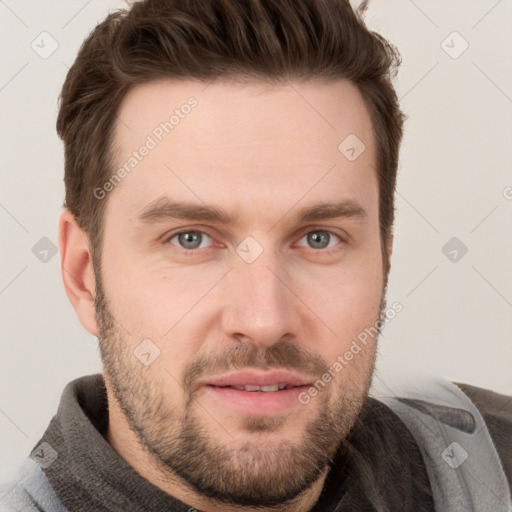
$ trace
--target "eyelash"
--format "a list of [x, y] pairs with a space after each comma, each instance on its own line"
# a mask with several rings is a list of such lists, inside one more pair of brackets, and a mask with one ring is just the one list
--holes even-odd
[[[340, 243], [335, 246], [322, 249], [318, 249], [308, 248], [323, 254], [329, 254], [333, 251], [339, 250], [339, 245], [343, 243], [344, 241], [340, 235], [332, 231], [325, 229], [314, 229], [303, 233], [300, 238], [300, 240], [309, 234], [314, 233], [326, 233], [339, 239]], [[171, 245], [170, 241], [181, 234], [188, 233], [195, 233], [205, 235], [213, 240], [213, 237], [204, 231], [197, 229], [184, 229], [173, 233], [165, 238], [165, 242]], [[201, 248], [191, 249], [185, 249], [178, 246], [173, 246], [179, 251], [186, 256], [195, 256], [200, 252]], [[207, 247], [206, 250], [211, 249], [211, 247]]]

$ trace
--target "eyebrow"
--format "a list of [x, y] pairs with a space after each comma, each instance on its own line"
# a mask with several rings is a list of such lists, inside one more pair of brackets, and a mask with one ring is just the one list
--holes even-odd
[[[173, 201], [166, 197], [161, 197], [146, 206], [136, 219], [139, 224], [147, 225], [170, 219], [176, 219], [209, 222], [230, 226], [235, 225], [238, 221], [238, 216], [213, 206], [187, 202]], [[362, 221], [366, 221], [368, 217], [367, 213], [361, 205], [355, 200], [345, 200], [337, 202], [324, 202], [298, 210], [295, 216], [296, 222], [300, 223], [339, 218], [352, 218]]]

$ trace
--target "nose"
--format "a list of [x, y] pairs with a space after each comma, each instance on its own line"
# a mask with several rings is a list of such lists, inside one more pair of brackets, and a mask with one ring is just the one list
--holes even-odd
[[227, 276], [223, 287], [225, 300], [222, 321], [223, 329], [226, 336], [255, 345], [262, 346], [272, 345], [282, 338], [296, 338], [300, 328], [300, 313], [299, 308], [302, 303], [294, 293], [290, 276], [279, 262], [279, 258], [266, 251], [256, 261], [249, 263], [240, 258], [235, 258], [234, 268]]

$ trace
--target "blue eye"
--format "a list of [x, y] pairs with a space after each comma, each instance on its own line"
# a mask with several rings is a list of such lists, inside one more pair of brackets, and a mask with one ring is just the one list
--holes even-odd
[[342, 240], [339, 236], [332, 232], [324, 230], [314, 230], [316, 231], [311, 231], [305, 234], [301, 239], [306, 238], [308, 243], [312, 244], [312, 248], [321, 250], [330, 249], [334, 245], [329, 245], [329, 241], [332, 241], [332, 238], [335, 237], [339, 240]]
[[[173, 234], [166, 240], [177, 248], [189, 253], [197, 252], [198, 249], [204, 249], [209, 247], [208, 240], [212, 241], [211, 237], [203, 231], [195, 230], [184, 230]], [[327, 230], [314, 230], [306, 233], [302, 236], [300, 240], [307, 239], [307, 243], [310, 248], [325, 251], [334, 247], [342, 240], [339, 235]], [[172, 242], [175, 238], [177, 242]]]
[[192, 250], [203, 248], [205, 247], [200, 244], [204, 237], [212, 239], [205, 233], [200, 231], [183, 231], [176, 233], [167, 240], [170, 242], [176, 237], [182, 249], [188, 250]]

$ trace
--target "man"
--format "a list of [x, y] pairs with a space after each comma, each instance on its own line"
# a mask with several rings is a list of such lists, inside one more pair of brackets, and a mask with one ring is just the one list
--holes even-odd
[[430, 392], [378, 400], [369, 396], [375, 364], [378, 334], [389, 313], [385, 297], [392, 247], [393, 199], [403, 119], [390, 79], [399, 57], [393, 47], [368, 30], [346, 0], [189, 1], [145, 0], [110, 16], [87, 38], [64, 84], [57, 127], [66, 147], [66, 201], [59, 225], [62, 274], [66, 291], [82, 325], [98, 338], [105, 373], [76, 379], [65, 388], [57, 414], [31, 455], [25, 479], [4, 495], [0, 510], [103, 511], [219, 511], [458, 510], [510, 510], [511, 398], [467, 385], [447, 383], [422, 387]]

